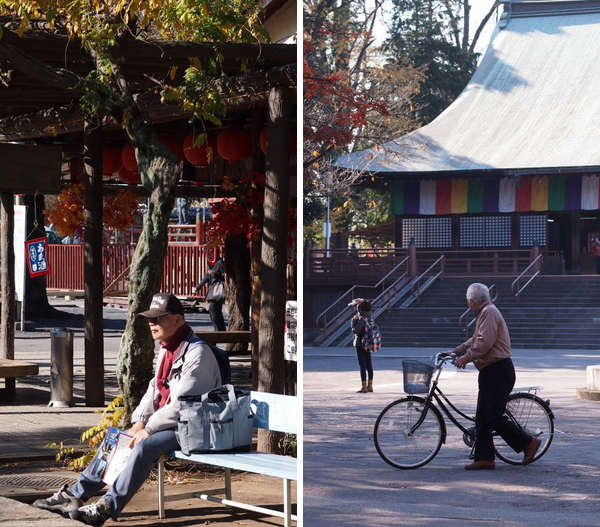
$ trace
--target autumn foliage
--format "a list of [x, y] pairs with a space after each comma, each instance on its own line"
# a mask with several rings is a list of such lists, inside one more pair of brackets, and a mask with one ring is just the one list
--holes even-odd
[[[44, 213], [47, 221], [54, 224], [56, 231], [63, 236], [83, 235], [84, 209], [84, 186], [79, 183], [61, 191], [53, 205], [48, 207]], [[105, 197], [104, 202], [103, 220], [105, 227], [122, 231], [131, 227], [135, 221], [135, 217], [139, 215], [138, 208], [139, 199], [132, 190], [120, 190], [116, 195]]]
[[314, 145], [312, 155], [316, 157], [333, 147], [339, 147], [352, 143], [356, 130], [368, 126], [368, 117], [371, 112], [375, 112], [381, 115], [389, 114], [385, 101], [371, 97], [368, 92], [359, 93], [351, 86], [349, 76], [338, 73], [327, 73], [312, 65], [309, 57], [314, 48], [311, 40], [305, 37], [304, 48], [304, 76], [303, 83], [305, 107], [309, 111], [305, 112], [304, 129], [304, 141]]
[[[261, 234], [263, 224], [262, 215], [256, 212], [262, 210], [265, 190], [265, 175], [259, 172], [249, 171], [248, 175], [243, 175], [236, 184], [225, 177], [223, 185], [224, 189], [234, 191], [237, 197], [230, 199], [224, 199], [213, 204], [211, 210], [213, 216], [207, 226], [213, 231], [211, 245], [216, 246], [222, 245], [227, 235], [237, 236], [242, 234], [250, 242], [257, 240]], [[296, 222], [296, 207], [290, 207], [290, 223], [289, 228], [290, 236], [288, 243], [292, 244], [295, 240]]]

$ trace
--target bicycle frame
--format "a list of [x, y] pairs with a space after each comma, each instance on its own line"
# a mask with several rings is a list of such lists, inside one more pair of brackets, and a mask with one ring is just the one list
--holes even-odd
[[[438, 453], [440, 448], [447, 440], [447, 420], [463, 433], [463, 441], [471, 450], [470, 458], [473, 459], [476, 440], [476, 417], [471, 416], [459, 409], [441, 389], [439, 385], [441, 371], [446, 362], [454, 362], [455, 357], [444, 353], [437, 353], [432, 364], [433, 370], [427, 390], [418, 394], [420, 382], [411, 382], [413, 370], [406, 369], [404, 373], [405, 389], [410, 390], [414, 388], [416, 393], [407, 392], [407, 396], [392, 402], [381, 411], [375, 423], [374, 432], [374, 442], [378, 453], [386, 462], [396, 468], [405, 469], [419, 468], [430, 462]], [[504, 419], [509, 420], [529, 436], [540, 439], [539, 450], [534, 460], [543, 456], [551, 444], [554, 433], [554, 416], [548, 401], [544, 401], [537, 396], [538, 387], [514, 389], [509, 396], [504, 412]], [[521, 453], [494, 431], [494, 454], [503, 462], [514, 465], [520, 465], [523, 461]]]
[[[465, 427], [458, 419], [455, 414], [473, 424], [475, 423], [475, 418], [467, 415], [454, 405], [438, 386], [443, 365], [450, 359], [445, 357], [440, 359], [436, 357], [436, 361], [435, 365], [436, 371], [429, 390], [425, 399], [425, 412], [410, 430], [409, 435], [413, 434], [423, 422], [431, 405], [435, 402], [437, 406], [450, 421], [462, 432], [472, 440], [474, 445], [475, 437], [475, 429]], [[540, 387], [529, 387], [525, 388], [516, 388], [510, 393], [533, 393], [535, 396]], [[505, 409], [505, 415], [517, 425], [518, 422], [507, 408]], [[447, 432], [443, 422], [444, 429], [442, 431], [442, 442], [445, 443]], [[545, 402], [549, 407], [549, 401]], [[453, 415], [452, 411], [456, 412]]]
[[[442, 391], [438, 386], [440, 374], [442, 370], [442, 365], [447, 361], [443, 360], [442, 362], [436, 364], [436, 371], [429, 390], [425, 399], [425, 411], [421, 417], [410, 430], [409, 435], [419, 428], [424, 420], [431, 405], [435, 402], [449, 420], [461, 431], [474, 439], [475, 437], [474, 432], [463, 426], [451, 411], [444, 403], [444, 402], [457, 414], [471, 423], [475, 424], [475, 418], [467, 415], [457, 408]], [[446, 435], [445, 423], [442, 432], [442, 440], [445, 444]]]

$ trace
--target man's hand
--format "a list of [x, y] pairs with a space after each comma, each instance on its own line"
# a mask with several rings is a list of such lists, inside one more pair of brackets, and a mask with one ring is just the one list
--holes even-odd
[[132, 448], [137, 444], [141, 442], [149, 437], [149, 434], [145, 431], [147, 430], [140, 430], [135, 433], [130, 441], [129, 446], [129, 448]]
[[464, 369], [466, 365], [467, 365], [469, 361], [466, 355], [464, 355], [462, 356], [457, 358], [455, 362], [455, 366], [460, 369]]
[[132, 448], [138, 443], [150, 436], [145, 430], [145, 424], [141, 422], [138, 422], [133, 424], [133, 425], [130, 429], [125, 432], [132, 437], [129, 444], [129, 448]]

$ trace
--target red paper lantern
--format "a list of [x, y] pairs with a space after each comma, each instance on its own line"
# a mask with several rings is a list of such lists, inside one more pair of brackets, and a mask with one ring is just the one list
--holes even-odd
[[260, 147], [264, 155], [265, 153], [266, 155], [267, 147], [267, 126], [264, 126], [261, 132], [259, 137], [259, 141]]
[[134, 146], [128, 143], [122, 148], [122, 164], [124, 168], [131, 172], [138, 172], [137, 160], [136, 159]]
[[245, 129], [241, 124], [233, 124], [220, 132], [217, 138], [217, 148], [220, 156], [231, 162], [238, 163], [252, 154], [252, 137], [250, 132]]
[[199, 134], [195, 131], [188, 134], [185, 138], [183, 144], [183, 150], [185, 158], [191, 163], [196, 166], [208, 166], [215, 158], [217, 154], [217, 139], [214, 135], [208, 134], [206, 140], [200, 147], [195, 144], [197, 138]]
[[[259, 142], [262, 152], [266, 155], [267, 147], [267, 125], [262, 130], [259, 138]], [[290, 142], [290, 155], [294, 155], [297, 150], [297, 137], [296, 130], [292, 129], [291, 133]]]
[[131, 171], [124, 166], [122, 166], [118, 173], [120, 180], [129, 185], [135, 185], [141, 182], [141, 177], [138, 171]]
[[102, 175], [109, 176], [117, 172], [123, 166], [122, 159], [122, 149], [119, 145], [112, 143], [105, 143], [103, 147], [103, 162]]

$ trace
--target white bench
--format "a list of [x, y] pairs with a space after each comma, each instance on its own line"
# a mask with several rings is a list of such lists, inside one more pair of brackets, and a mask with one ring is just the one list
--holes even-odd
[[[297, 521], [297, 516], [291, 514], [291, 481], [297, 481], [297, 459], [293, 457], [254, 451], [238, 453], [193, 454], [187, 457], [180, 451], [172, 451], [168, 456], [196, 463], [201, 463], [225, 468], [225, 488], [208, 492], [225, 494], [225, 499], [199, 492], [192, 494], [198, 498], [221, 503], [225, 505], [283, 518], [285, 527], [290, 527], [292, 521]], [[234, 501], [231, 500], [231, 469], [275, 477], [283, 480], [283, 512], [272, 509]], [[297, 434], [298, 401], [296, 397], [251, 391], [252, 406], [255, 413], [253, 424], [257, 428], [292, 434]], [[158, 462], [159, 519], [165, 518], [165, 501], [172, 499], [183, 499], [178, 496], [165, 497], [164, 470], [164, 456]]]

